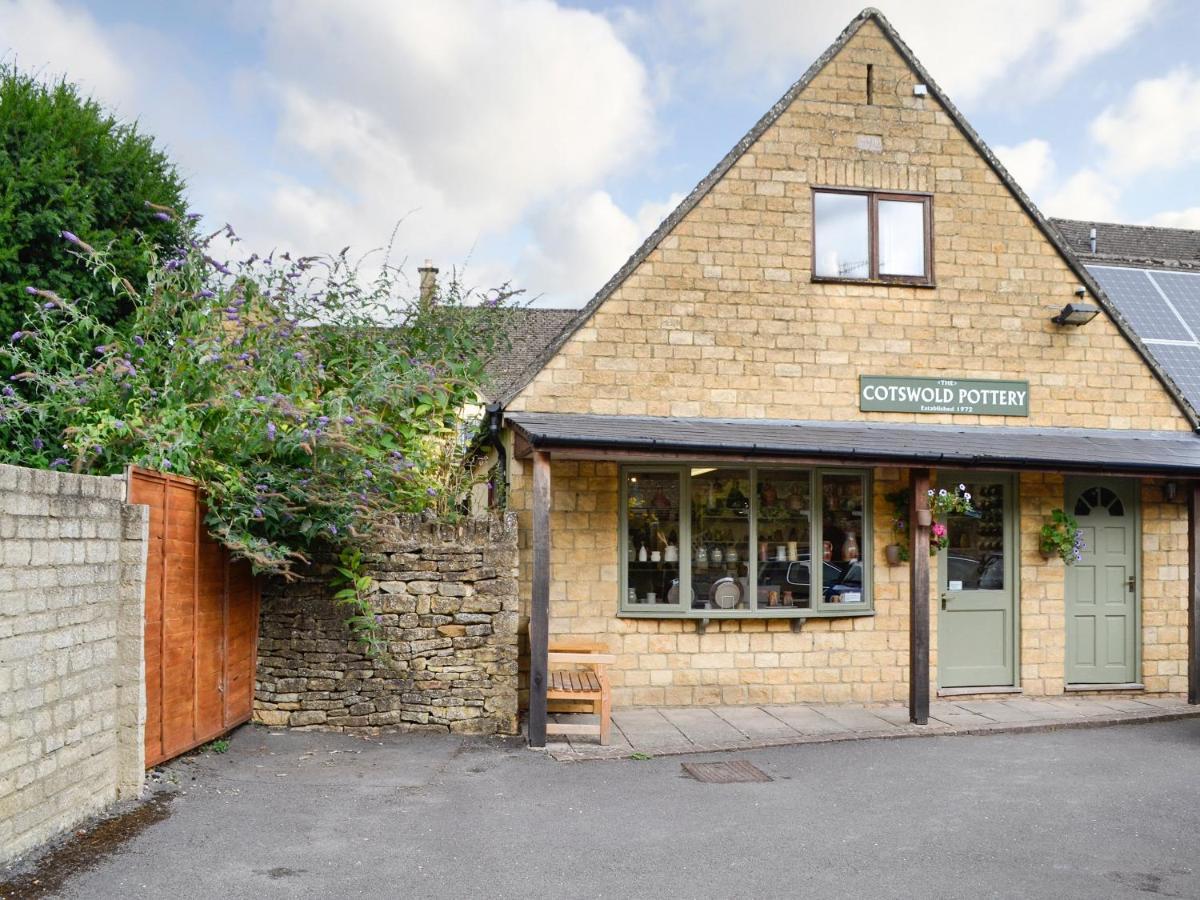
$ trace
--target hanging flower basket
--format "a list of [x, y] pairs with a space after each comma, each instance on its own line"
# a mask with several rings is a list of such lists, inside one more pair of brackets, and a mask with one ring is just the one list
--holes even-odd
[[[928, 513], [931, 519], [943, 520], [950, 515], [973, 515], [977, 513], [971, 502], [971, 494], [967, 492], [964, 484], [959, 484], [955, 490], [940, 489], [928, 491], [930, 509]], [[942, 521], [931, 521], [930, 555], [948, 547], [949, 542], [947, 525]]]
[[1082, 551], [1086, 548], [1077, 520], [1059, 507], [1052, 510], [1050, 520], [1043, 525], [1039, 537], [1039, 549], [1043, 558], [1048, 560], [1058, 555], [1066, 565], [1072, 565], [1081, 559]]

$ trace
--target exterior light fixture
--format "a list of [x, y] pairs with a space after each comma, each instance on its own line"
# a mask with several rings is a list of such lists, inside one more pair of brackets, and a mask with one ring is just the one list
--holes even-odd
[[1055, 324], [1062, 325], [1081, 326], [1088, 323], [1100, 313], [1099, 308], [1093, 305], [1082, 303], [1068, 303], [1052, 320]]
[[1164, 498], [1169, 502], [1173, 502], [1176, 498], [1178, 492], [1177, 483], [1174, 481], [1169, 481], [1164, 484]]

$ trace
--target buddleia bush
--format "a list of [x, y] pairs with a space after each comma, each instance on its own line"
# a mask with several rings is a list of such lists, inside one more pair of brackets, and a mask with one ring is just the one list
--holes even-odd
[[230, 264], [220, 259], [216, 246], [237, 246], [228, 228], [161, 259], [150, 245], [143, 247], [148, 278], [139, 286], [118, 269], [109, 254], [68, 231], [60, 238], [95, 279], [100, 279], [130, 312], [114, 325], [97, 314], [97, 304], [33, 284], [24, 289], [38, 307], [2, 350], [13, 376], [0, 394], [0, 461], [98, 475], [120, 473], [129, 463], [197, 478], [206, 492], [208, 530], [259, 571], [286, 574], [322, 546], [337, 551], [360, 541], [376, 523], [402, 512], [431, 511], [443, 519], [456, 516], [472, 475], [464, 457], [472, 424], [465, 413], [477, 400], [486, 362], [500, 347], [514, 295], [506, 287], [475, 297], [452, 281], [433, 304], [405, 302], [400, 271], [384, 262], [368, 279], [346, 253], [325, 257], [255, 256]]

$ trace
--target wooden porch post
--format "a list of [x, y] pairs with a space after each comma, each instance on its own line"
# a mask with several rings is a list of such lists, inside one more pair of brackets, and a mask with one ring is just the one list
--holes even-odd
[[1186, 482], [1188, 495], [1188, 614], [1187, 618], [1188, 672], [1187, 691], [1189, 704], [1200, 704], [1200, 532], [1200, 481]]
[[928, 492], [931, 472], [927, 469], [911, 469], [910, 474], [910, 643], [910, 683], [909, 698], [910, 722], [927, 725], [929, 713], [930, 623], [929, 592], [930, 527], [919, 523], [919, 512], [929, 510]]
[[550, 579], [550, 531], [551, 477], [549, 453], [542, 451], [533, 451], [533, 502], [532, 527], [533, 561], [531, 606], [529, 628], [530, 666], [528, 740], [530, 747], [544, 747], [546, 743], [548, 660], [548, 630]]

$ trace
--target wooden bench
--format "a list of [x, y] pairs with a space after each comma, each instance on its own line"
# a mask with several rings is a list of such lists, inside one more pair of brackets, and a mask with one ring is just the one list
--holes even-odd
[[616, 662], [616, 657], [608, 652], [606, 645], [572, 640], [561, 640], [549, 642], [548, 662], [549, 666], [547, 697], [548, 704], [556, 701], [587, 704], [600, 720], [598, 725], [547, 722], [547, 734], [597, 734], [601, 745], [608, 745], [611, 725], [611, 690], [605, 666]]

